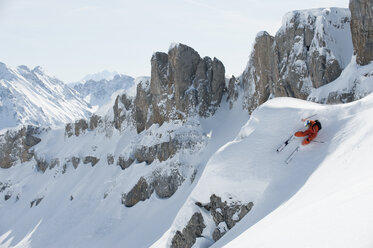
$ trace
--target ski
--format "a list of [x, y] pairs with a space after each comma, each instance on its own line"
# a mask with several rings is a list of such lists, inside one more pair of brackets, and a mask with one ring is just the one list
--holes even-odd
[[287, 164], [291, 163], [290, 162], [298, 151], [299, 151], [300, 147], [299, 145], [289, 156], [286, 160], [285, 163]]
[[291, 135], [280, 147], [276, 150], [278, 153], [282, 151], [295, 137], [294, 135]]

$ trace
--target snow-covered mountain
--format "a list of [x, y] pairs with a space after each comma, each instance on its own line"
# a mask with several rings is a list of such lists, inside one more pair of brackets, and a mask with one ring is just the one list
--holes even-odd
[[[202, 57], [192, 48], [180, 43], [171, 46], [168, 52], [155, 52], [151, 60], [151, 78], [144, 78], [135, 82], [135, 87], [111, 95], [109, 102], [89, 118], [68, 123], [63, 127], [47, 128], [31, 126], [0, 131], [0, 247], [151, 247], [155, 248], [202, 247], [350, 247], [364, 248], [373, 246], [372, 183], [373, 170], [369, 159], [373, 142], [372, 129], [373, 99], [373, 58], [367, 50], [373, 42], [372, 2], [367, 0], [350, 0], [350, 10], [338, 8], [294, 11], [285, 16], [283, 25], [275, 37], [261, 31], [254, 44], [254, 49], [247, 67], [242, 76], [226, 80], [224, 64], [216, 58]], [[295, 139], [278, 154], [275, 150], [295, 131], [304, 129], [301, 119], [308, 116], [320, 120], [323, 126], [316, 140], [307, 146], [300, 146], [301, 138]], [[284, 162], [294, 150], [295, 154], [289, 165]]]
[[81, 97], [91, 104], [96, 110], [104, 105], [109, 102], [113, 94], [116, 96], [124, 92], [130, 92], [127, 94], [135, 94], [136, 86], [139, 81], [146, 80], [150, 80], [147, 77], [133, 78], [129, 76], [118, 74], [103, 77], [94, 73], [95, 77], [91, 76], [87, 76], [85, 81], [80, 83], [70, 84], [69, 86], [73, 87], [76, 91], [80, 93]]
[[34, 125], [43, 126], [59, 125], [71, 122], [77, 119], [86, 118], [90, 115], [91, 111], [90, 107], [77, 93], [55, 77], [50, 76], [43, 71], [41, 67], [36, 67], [32, 70], [25, 66], [20, 66], [15, 69], [11, 68], [0, 62], [0, 129], [30, 124]]
[[[210, 159], [198, 183], [177, 215], [170, 230], [151, 247], [170, 247], [175, 240], [174, 236], [177, 231], [182, 232], [186, 238], [193, 236], [194, 227], [188, 225], [194, 215], [199, 214], [203, 221], [199, 223], [201, 232], [194, 236], [196, 242], [194, 247], [207, 247], [213, 244], [212, 237], [227, 233], [211, 247], [304, 247], [371, 247], [373, 243], [369, 230], [373, 229], [373, 215], [371, 210], [373, 203], [370, 196], [373, 192], [373, 184], [371, 179], [373, 175], [370, 156], [373, 140], [373, 135], [366, 135], [372, 132], [373, 94], [352, 104], [327, 106], [290, 98], [276, 98], [264, 104], [255, 111], [235, 139], [220, 148]], [[280, 153], [276, 153], [276, 149], [296, 130], [304, 129], [301, 119], [312, 114], [317, 114], [316, 118], [320, 120], [323, 126], [316, 140], [326, 143], [314, 143], [300, 149], [289, 164], [285, 163], [286, 158], [301, 142], [301, 138], [295, 140]], [[226, 218], [230, 213], [229, 207], [238, 203], [245, 205], [253, 203], [252, 209], [242, 221], [232, 228]], [[232, 213], [238, 219], [240, 213], [239, 209]]]
[[[259, 32], [255, 40], [252, 52], [247, 66], [241, 77], [242, 84], [245, 93], [244, 106], [251, 112], [258, 106], [271, 98], [288, 96], [302, 99], [306, 99], [313, 90], [331, 82], [338, 78], [342, 71], [350, 62], [353, 51], [350, 26], [351, 16], [349, 9], [338, 8], [322, 9], [317, 9], [294, 11], [287, 13], [283, 19], [282, 25], [275, 35], [273, 36], [264, 31]], [[334, 95], [330, 102], [343, 102], [341, 95]]]
[[120, 73], [116, 72], [111, 72], [107, 70], [103, 70], [103, 71], [97, 73], [89, 74], [85, 76], [78, 82], [83, 83], [90, 81], [91, 80], [95, 81], [108, 80], [108, 81], [113, 79], [113, 78]]

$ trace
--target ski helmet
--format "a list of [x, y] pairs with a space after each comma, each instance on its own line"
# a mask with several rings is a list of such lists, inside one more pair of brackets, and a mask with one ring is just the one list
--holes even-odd
[[306, 120], [304, 123], [305, 128], [306, 127], [309, 127], [310, 123], [311, 124], [310, 120]]

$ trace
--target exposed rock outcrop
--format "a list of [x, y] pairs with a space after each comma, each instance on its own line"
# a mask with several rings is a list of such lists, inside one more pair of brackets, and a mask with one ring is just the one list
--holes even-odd
[[37, 198], [30, 202], [30, 208], [32, 208], [34, 206], [38, 206], [43, 199], [45, 197], [40, 197], [38, 198]]
[[34, 154], [32, 147], [39, 143], [42, 140], [37, 136], [41, 133], [41, 129], [32, 126], [24, 127], [17, 131], [13, 131], [9, 130], [4, 134], [0, 136], [0, 168], [9, 168], [14, 165], [17, 161], [24, 162], [30, 161], [33, 158]]
[[65, 125], [65, 135], [67, 135], [67, 137], [71, 137], [73, 135], [78, 136], [83, 133], [88, 129], [88, 123], [86, 120], [82, 119], [80, 120], [79, 120], [74, 123], [69, 123]]
[[206, 117], [214, 113], [222, 98], [223, 93], [226, 89], [225, 84], [225, 69], [223, 64], [216, 58], [212, 60], [208, 56], [202, 59], [196, 51], [186, 45], [178, 44], [169, 50], [168, 54], [158, 52], [154, 54], [151, 60], [152, 67], [150, 84], [138, 84], [137, 93], [135, 103], [135, 119], [138, 133], [155, 123], [162, 125], [166, 121], [170, 120], [183, 119], [187, 116], [195, 114]]
[[115, 160], [114, 156], [111, 154], [107, 154], [107, 164], [110, 165], [114, 164], [114, 160]]
[[90, 128], [92, 130], [96, 129], [102, 122], [102, 120], [100, 116], [93, 114], [90, 119], [89, 129]]
[[50, 166], [49, 162], [45, 159], [41, 157], [39, 157], [36, 155], [35, 154], [34, 158], [36, 162], [36, 167], [38, 171], [45, 172]]
[[80, 162], [80, 158], [78, 157], [73, 156], [71, 159], [72, 164], [76, 170], [76, 168], [77, 168]]
[[145, 162], [148, 164], [150, 164], [156, 159], [157, 159], [161, 162], [166, 160], [174, 155], [180, 146], [177, 140], [174, 139], [167, 142], [165, 142], [151, 146], [150, 147], [146, 146], [139, 147], [136, 151], [134, 155], [138, 163]]
[[239, 80], [232, 75], [232, 76], [229, 80], [228, 84], [227, 93], [228, 95], [227, 100], [229, 103], [230, 109], [233, 107], [234, 101], [235, 103], [238, 98], [240, 88], [241, 90], [240, 82]]
[[[93, 168], [97, 163], [98, 163], [100, 159], [96, 157], [92, 156], [86, 156], [83, 161], [84, 164], [88, 164], [90, 163]], [[75, 165], [74, 167], [76, 168]], [[74, 165], [74, 162], [73, 163]]]
[[330, 9], [316, 9], [312, 10], [296, 11], [289, 13], [284, 17], [283, 25], [274, 37], [265, 32], [260, 32], [255, 40], [254, 49], [251, 55], [248, 65], [242, 76], [242, 81], [245, 96], [244, 101], [244, 106], [250, 113], [258, 106], [272, 97], [278, 97], [285, 96], [306, 99], [312, 89], [317, 88], [329, 83], [334, 80], [341, 74], [342, 70], [348, 63], [351, 57], [349, 51], [349, 43], [346, 42], [343, 53], [340, 50], [336, 44], [337, 37], [333, 37], [333, 34], [338, 34], [343, 33], [348, 41], [350, 34], [350, 15], [347, 9], [332, 8]]
[[243, 80], [244, 94], [244, 106], [248, 109], [250, 113], [258, 106], [268, 100], [269, 96], [274, 93], [273, 87], [278, 75], [277, 70], [275, 66], [274, 49], [274, 37], [270, 35], [266, 32], [261, 32], [263, 33], [258, 34], [256, 38], [253, 51], [251, 55], [247, 69], [244, 72], [242, 76]]
[[150, 83], [149, 81], [145, 81], [140, 83], [137, 85], [137, 92], [135, 100], [135, 117], [134, 115], [137, 131], [139, 133], [149, 127], [152, 123], [152, 121], [148, 120], [151, 118], [148, 116], [150, 111], [148, 111], [151, 105], [152, 95], [150, 92]]
[[201, 213], [198, 212], [193, 214], [185, 228], [181, 232], [177, 231], [171, 242], [171, 247], [174, 248], [191, 248], [194, 244], [195, 243], [197, 238], [202, 236], [203, 229], [207, 226], [204, 224], [204, 220], [203, 217]]
[[250, 212], [253, 206], [252, 201], [247, 204], [243, 204], [239, 202], [229, 204], [225, 201], [223, 202], [220, 197], [219, 197], [214, 194], [210, 196], [210, 202], [206, 204], [203, 204], [199, 202], [196, 202], [196, 205], [210, 212], [216, 227], [213, 233], [213, 238], [215, 242], [222, 237], [226, 232], [235, 226], [235, 224], [239, 222], [246, 214]]
[[140, 201], [144, 201], [150, 198], [155, 191], [159, 198], [168, 198], [172, 196], [185, 179], [182, 177], [177, 169], [173, 169], [169, 172], [154, 171], [152, 176], [146, 180], [144, 177], [141, 177], [133, 188], [127, 193], [122, 195], [122, 203], [127, 207], [132, 207]]
[[130, 121], [129, 119], [131, 115], [132, 107], [132, 100], [128, 98], [125, 94], [123, 94], [120, 96], [118, 95], [116, 99], [113, 107], [114, 115], [114, 127], [119, 130], [120, 130], [123, 122], [126, 118], [127, 117], [128, 117], [128, 121]]
[[135, 160], [132, 156], [128, 158], [127, 158], [120, 156], [119, 156], [117, 164], [124, 170], [125, 169], [129, 167]]
[[350, 0], [349, 6], [351, 13], [351, 28], [352, 40], [356, 57], [356, 62], [361, 65], [365, 65], [370, 63], [373, 59], [373, 2], [370, 0]]

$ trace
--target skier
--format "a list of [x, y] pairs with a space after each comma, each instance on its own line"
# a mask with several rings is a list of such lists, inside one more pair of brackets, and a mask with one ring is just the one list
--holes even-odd
[[314, 138], [316, 138], [318, 131], [322, 130], [321, 129], [321, 123], [317, 120], [306, 120], [304, 124], [308, 129], [305, 131], [299, 131], [294, 134], [297, 137], [303, 137], [308, 136], [307, 138], [302, 141], [302, 145], [306, 145], [310, 143]]

